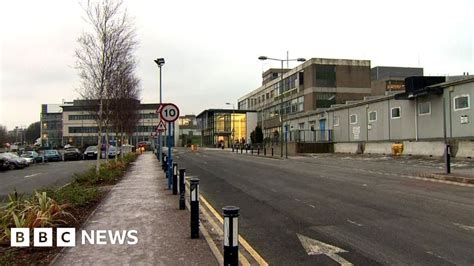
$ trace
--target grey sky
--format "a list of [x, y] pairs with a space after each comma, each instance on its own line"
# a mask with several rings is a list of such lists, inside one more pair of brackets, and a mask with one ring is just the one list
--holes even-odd
[[[422, 66], [426, 75], [443, 74], [457, 75], [467, 71], [474, 74], [473, 21], [474, 1], [468, 1], [294, 1], [165, 1], [125, 0], [124, 5], [134, 20], [140, 45], [136, 54], [139, 60], [137, 75], [142, 80], [142, 102], [158, 102], [158, 69], [152, 59], [163, 57], [167, 60], [163, 70], [163, 98], [165, 102], [175, 102], [180, 108], [182, 114], [197, 114], [205, 108], [228, 108], [224, 102], [236, 102], [238, 97], [258, 87], [261, 82], [261, 71], [270, 67], [279, 67], [278, 62], [261, 62], [256, 58], [261, 55], [284, 58], [288, 50], [291, 57], [306, 57], [369, 59], [372, 66]], [[77, 39], [86, 26], [82, 18], [83, 11], [78, 1], [53, 0], [37, 1], [21, 1], [3, 1], [0, 5], [0, 36], [1, 40], [0, 61], [0, 123], [11, 129], [15, 126], [27, 126], [38, 119], [42, 103], [61, 103], [62, 99], [69, 100], [77, 98], [78, 76], [74, 67], [74, 51]]]

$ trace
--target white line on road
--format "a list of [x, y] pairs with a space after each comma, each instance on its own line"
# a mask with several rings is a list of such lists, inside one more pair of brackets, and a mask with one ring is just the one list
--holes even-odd
[[309, 206], [313, 208], [317, 208], [313, 205], [309, 204], [308, 206]]
[[296, 198], [294, 200], [298, 202], [301, 202], [301, 200]]
[[24, 176], [24, 178], [27, 178], [35, 176], [42, 174], [43, 173], [37, 173], [33, 174]]
[[276, 193], [277, 191], [278, 190], [272, 189], [271, 190], [271, 191]]
[[470, 231], [474, 231], [474, 226], [470, 226], [457, 223], [453, 223], [453, 225], [454, 225], [465, 230]]
[[363, 226], [363, 225], [351, 220], [348, 220], [346, 221], [352, 224], [356, 225], [360, 227]]

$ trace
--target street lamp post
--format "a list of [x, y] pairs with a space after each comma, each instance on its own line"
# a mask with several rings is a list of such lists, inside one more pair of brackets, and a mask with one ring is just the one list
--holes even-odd
[[[165, 63], [165, 59], [163, 58], [157, 58], [157, 59], [153, 61], [158, 65], [159, 69], [160, 82], [159, 85], [160, 95], [160, 106], [161, 108], [162, 100], [162, 67]], [[162, 134], [160, 130], [158, 137], [158, 141], [159, 145], [158, 144], [159, 149], [158, 152], [159, 159], [160, 163], [162, 160]], [[158, 113], [159, 119], [161, 121], [160, 113], [159, 115]]]
[[261, 56], [257, 58], [262, 61], [267, 60], [280, 61], [281, 63], [281, 71], [280, 76], [281, 76], [279, 89], [280, 99], [280, 108], [279, 112], [280, 124], [280, 141], [281, 153], [281, 157], [283, 157], [283, 139], [284, 141], [283, 134], [283, 120], [282, 116], [283, 108], [283, 82], [284, 62], [296, 61], [299, 62], [304, 62], [307, 60], [303, 58], [291, 59], [282, 59], [272, 58], [265, 56]]
[[235, 107], [233, 103], [230, 103], [228, 102], [224, 104], [228, 105], [232, 105], [232, 109], [231, 124], [232, 130], [231, 128], [232, 136], [232, 141], [231, 145], [233, 146], [235, 142], [235, 128], [234, 124], [235, 116]]

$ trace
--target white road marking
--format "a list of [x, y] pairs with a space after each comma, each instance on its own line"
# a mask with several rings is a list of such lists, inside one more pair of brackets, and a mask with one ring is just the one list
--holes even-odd
[[474, 226], [470, 226], [457, 223], [453, 223], [453, 225], [454, 225], [468, 231], [474, 231]]
[[24, 178], [27, 178], [35, 176], [42, 174], [43, 173], [37, 173], [33, 174], [24, 176]]
[[363, 184], [362, 186], [367, 187], [368, 185], [367, 184]]
[[277, 191], [278, 190], [272, 189], [271, 190], [271, 191], [276, 193]]
[[294, 200], [298, 202], [301, 202], [301, 200], [296, 198]]
[[330, 245], [326, 243], [298, 234], [296, 234], [308, 255], [325, 255], [337, 262], [341, 265], [354, 265], [335, 253], [342, 253], [347, 251], [335, 246]]
[[308, 206], [309, 206], [313, 208], [317, 208], [313, 205], [309, 204]]
[[360, 227], [363, 226], [363, 225], [351, 220], [348, 220], [346, 221], [352, 224], [356, 225]]
[[443, 257], [434, 253], [431, 251], [426, 251], [426, 253], [434, 256], [441, 259], [446, 260], [446, 257]]

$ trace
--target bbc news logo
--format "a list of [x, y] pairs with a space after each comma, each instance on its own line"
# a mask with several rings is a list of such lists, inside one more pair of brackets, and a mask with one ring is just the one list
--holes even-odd
[[[138, 234], [137, 230], [123, 230], [119, 231], [107, 230], [81, 230], [81, 240], [80, 244], [84, 245], [88, 244], [95, 245], [105, 245], [109, 244], [114, 245], [136, 245], [138, 242]], [[53, 228], [33, 228], [33, 247], [53, 247]], [[72, 247], [76, 246], [76, 228], [56, 228], [56, 247]], [[30, 228], [11, 228], [11, 247], [30, 247]]]

